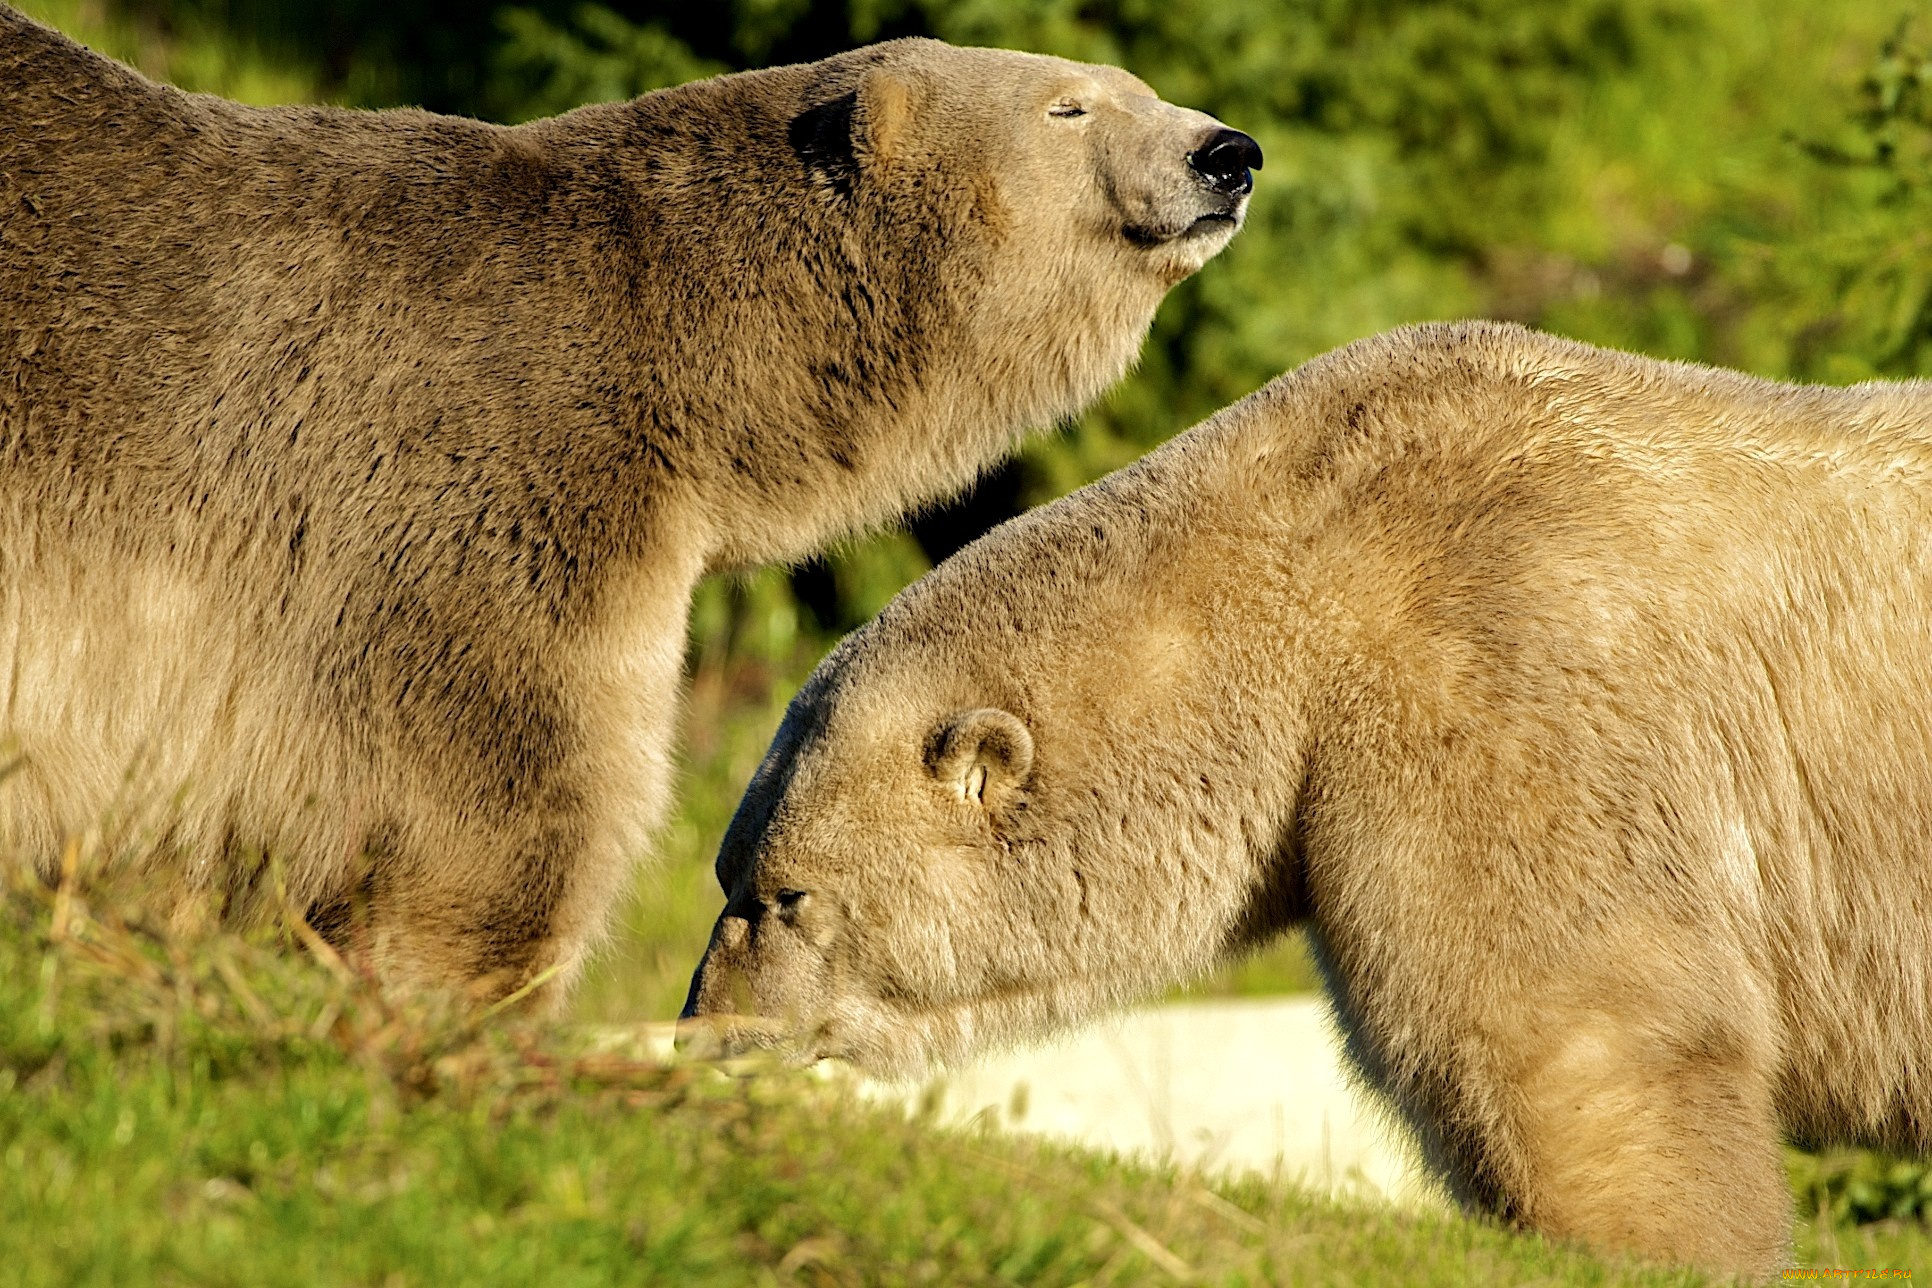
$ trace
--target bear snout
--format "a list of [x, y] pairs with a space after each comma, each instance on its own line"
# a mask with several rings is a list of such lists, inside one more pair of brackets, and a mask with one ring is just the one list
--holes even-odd
[[680, 1017], [675, 1027], [674, 1048], [681, 1059], [689, 1061], [722, 1061], [761, 1057], [782, 1063], [809, 1064], [816, 1056], [792, 1046], [790, 1028], [778, 1022], [758, 1017], [729, 1014]]
[[1244, 196], [1253, 190], [1252, 171], [1263, 168], [1263, 153], [1255, 139], [1240, 131], [1223, 127], [1214, 133], [1196, 150], [1187, 155], [1187, 163], [1215, 191], [1231, 197]]
[[715, 1014], [750, 1010], [751, 996], [748, 973], [751, 932], [749, 920], [728, 910], [715, 923], [711, 944], [694, 972], [680, 1019], [691, 1019]]

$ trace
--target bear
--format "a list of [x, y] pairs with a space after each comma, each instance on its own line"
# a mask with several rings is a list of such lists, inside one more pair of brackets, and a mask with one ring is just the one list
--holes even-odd
[[912, 585], [831, 653], [795, 697], [725, 836], [715, 868], [726, 899], [684, 1009], [691, 1046], [778, 1047], [896, 1077], [1060, 1027], [1181, 982], [1297, 926], [1306, 927], [1353, 1069], [1416, 1133], [1431, 1168], [1465, 1207], [1553, 1237], [1722, 1272], [1768, 1274], [1786, 1260], [1791, 1217], [1780, 1140], [1927, 1150], [1932, 1124], [1932, 536], [1932, 389], [1919, 382], [1812, 388], [1618, 353], [1500, 323], [1401, 329], [1316, 358], [1092, 486], [1000, 526]]
[[148, 884], [169, 918], [246, 924], [286, 913], [396, 987], [562, 997], [665, 811], [690, 591], [704, 575], [794, 558], [960, 488], [1024, 437], [1084, 407], [1131, 365], [1163, 295], [1228, 243], [1244, 218], [1260, 147], [1207, 115], [1165, 103], [1127, 72], [1023, 53], [896, 40], [808, 64], [722, 76], [511, 128], [412, 110], [256, 109], [155, 84], [0, 5], [0, 589], [0, 820], [0, 855], [53, 881], [74, 838]]

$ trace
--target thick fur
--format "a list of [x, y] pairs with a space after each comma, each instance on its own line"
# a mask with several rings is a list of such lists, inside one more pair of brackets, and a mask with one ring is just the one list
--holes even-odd
[[722, 1016], [740, 1001], [816, 1053], [900, 1073], [1068, 1022], [1198, 973], [1295, 924], [1308, 925], [1360, 1072], [1411, 1120], [1462, 1201], [1548, 1234], [1724, 1270], [1769, 1272], [1788, 1251], [1780, 1136], [1926, 1150], [1932, 1104], [1932, 387], [1804, 388], [1623, 355], [1493, 324], [1400, 330], [1315, 360], [1101, 483], [998, 529], [909, 589], [830, 657], [796, 700], [731, 829], [717, 866], [728, 900], [687, 1013]]
[[273, 872], [324, 932], [368, 951], [388, 979], [503, 989], [574, 972], [663, 808], [688, 592], [705, 572], [789, 557], [963, 484], [1025, 432], [1082, 406], [1127, 368], [1162, 295], [1234, 234], [1246, 195], [1215, 190], [1188, 160], [1220, 124], [1163, 102], [1125, 72], [1008, 52], [899, 41], [812, 64], [719, 78], [512, 129], [410, 111], [256, 110], [151, 83], [0, 6], [0, 738], [20, 759], [0, 785], [0, 849], [52, 874], [70, 837], [105, 828], [108, 848], [140, 853], [178, 899], [247, 916]]

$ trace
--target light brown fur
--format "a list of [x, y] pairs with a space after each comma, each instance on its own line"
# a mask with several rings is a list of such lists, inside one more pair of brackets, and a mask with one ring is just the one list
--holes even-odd
[[1546, 1234], [1724, 1270], [1767, 1273], [1786, 1257], [1789, 1215], [1779, 1136], [1927, 1149], [1932, 1107], [1932, 389], [1916, 384], [1810, 389], [1622, 355], [1497, 324], [1398, 330], [1311, 362], [1103, 482], [997, 530], [912, 587], [831, 656], [795, 701], [718, 857], [728, 904], [693, 986], [690, 1015], [724, 1016], [740, 996], [769, 1022], [716, 1020], [739, 1041], [786, 1035], [821, 1053], [900, 1073], [1063, 1024], [1198, 974], [1296, 924], [1308, 925], [1359, 1070], [1405, 1114], [1460, 1200]]
[[807, 553], [840, 534], [961, 486], [1020, 436], [1084, 405], [1129, 365], [1163, 294], [1229, 240], [1247, 191], [1215, 190], [1189, 155], [1221, 129], [1115, 69], [916, 40], [870, 47], [815, 64], [722, 77], [511, 129], [412, 111], [257, 110], [151, 83], [0, 6], [0, 739], [22, 758], [0, 785], [0, 851], [51, 875], [69, 837], [104, 827], [180, 900], [244, 918], [260, 908], [267, 858], [277, 859], [295, 906], [398, 983], [468, 983], [498, 993], [548, 972], [567, 983], [663, 812], [688, 592], [705, 573]]

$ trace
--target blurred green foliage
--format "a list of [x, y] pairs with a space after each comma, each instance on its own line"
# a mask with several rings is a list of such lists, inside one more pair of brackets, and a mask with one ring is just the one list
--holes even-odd
[[1787, 1170], [1802, 1210], [1839, 1225], [1855, 1225], [1889, 1221], [1924, 1220], [1932, 1216], [1932, 1161], [1907, 1159], [1861, 1150], [1839, 1149], [1817, 1154], [1790, 1151], [1787, 1156]]
[[101, 0], [21, 0], [14, 7], [77, 38], [102, 53], [137, 67], [147, 74], [191, 91], [213, 93], [255, 105], [314, 101], [324, 96], [326, 88], [319, 70], [299, 60], [267, 54], [245, 36], [219, 28], [189, 13], [165, 24]]
[[1874, 217], [1850, 222], [1822, 241], [1815, 268], [1837, 287], [1837, 306], [1826, 325], [1832, 363], [1825, 371], [1840, 376], [1932, 374], [1932, 198], [1932, 54], [1907, 20], [1901, 20], [1858, 85], [1858, 103], [1840, 137], [1804, 137], [1799, 144], [1820, 164], [1861, 176], [1868, 185]]
[[627, 99], [655, 89], [729, 71], [725, 64], [697, 56], [659, 23], [634, 24], [604, 6], [586, 3], [575, 10], [569, 20], [557, 20], [534, 8], [512, 7], [499, 11], [498, 24], [504, 38], [491, 61], [494, 73], [482, 98], [501, 117], [520, 120], [556, 114], [585, 103]]

